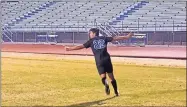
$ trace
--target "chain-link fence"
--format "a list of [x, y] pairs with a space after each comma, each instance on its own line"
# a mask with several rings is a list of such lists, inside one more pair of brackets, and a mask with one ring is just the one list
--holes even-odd
[[[45, 28], [37, 30], [33, 28], [25, 28], [25, 31], [17, 30], [11, 30], [10, 29], [11, 33], [3, 33], [3, 34], [2, 40], [5, 42], [11, 42], [18, 43], [16, 42], [27, 43], [74, 43], [83, 43], [87, 40], [89, 39], [88, 32], [91, 27], [70, 27], [70, 26], [67, 28], [59, 28], [61, 27], [55, 28], [57, 29], [51, 28], [45, 29]], [[187, 27], [183, 26], [179, 27], [180, 26], [172, 26], [167, 28], [169, 28], [175, 29], [172, 31], [164, 31], [164, 29], [156, 26], [155, 27], [154, 29], [158, 29], [160, 30], [150, 31], [144, 31], [147, 28], [137, 27], [133, 27], [129, 28], [129, 27], [124, 26], [122, 27], [115, 28], [118, 33], [115, 34], [117, 34], [119, 33], [119, 35], [125, 35], [131, 31], [132, 31], [138, 34], [145, 34], [145, 38], [144, 40], [146, 45], [186, 45], [186, 31], [182, 30], [176, 30], [179, 29], [184, 29]], [[132, 41], [137, 41], [134, 39], [128, 39], [130, 40], [121, 41], [118, 43], [127, 45], [132, 43]], [[101, 32], [101, 35], [108, 36], [102, 32]], [[115, 35], [108, 35], [111, 36], [117, 36]], [[140, 29], [144, 29], [144, 30], [140, 30]], [[137, 36], [139, 35], [134, 35]], [[136, 38], [139, 39], [141, 38]]]

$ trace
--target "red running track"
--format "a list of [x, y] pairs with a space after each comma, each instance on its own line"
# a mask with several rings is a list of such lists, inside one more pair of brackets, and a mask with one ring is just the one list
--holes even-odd
[[[122, 47], [114, 46], [110, 46], [109, 45], [108, 50], [111, 56], [123, 57], [127, 57], [146, 58], [154, 58], [171, 59], [181, 59], [186, 60], [186, 47]], [[2, 52], [14, 52], [27, 53], [31, 53], [52, 54], [56, 54], [75, 55], [93, 55], [91, 51], [91, 49], [85, 49], [74, 51], [66, 52], [63, 45], [58, 45], [40, 44], [2, 44], [1, 48], [2, 50]]]

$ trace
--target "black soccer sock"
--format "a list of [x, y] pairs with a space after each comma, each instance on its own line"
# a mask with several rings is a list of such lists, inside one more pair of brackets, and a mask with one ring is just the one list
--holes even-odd
[[107, 84], [106, 83], [106, 77], [105, 77], [101, 79], [103, 80], [102, 81], [103, 85]]
[[113, 87], [115, 92], [117, 92], [117, 83], [115, 79], [111, 81], [111, 83]]

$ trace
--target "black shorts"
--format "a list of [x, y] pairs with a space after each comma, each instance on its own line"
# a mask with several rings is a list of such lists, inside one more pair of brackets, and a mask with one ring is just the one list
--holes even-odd
[[100, 75], [103, 74], [108, 73], [112, 73], [113, 71], [113, 67], [110, 59], [109, 61], [101, 62], [103, 63], [96, 64], [98, 72]]

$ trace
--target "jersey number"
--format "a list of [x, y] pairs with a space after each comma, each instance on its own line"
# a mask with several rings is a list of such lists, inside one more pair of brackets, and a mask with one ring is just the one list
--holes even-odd
[[96, 49], [101, 49], [105, 48], [106, 44], [105, 46], [105, 41], [102, 39], [98, 39], [100, 40], [94, 40], [93, 42], [95, 50]]

